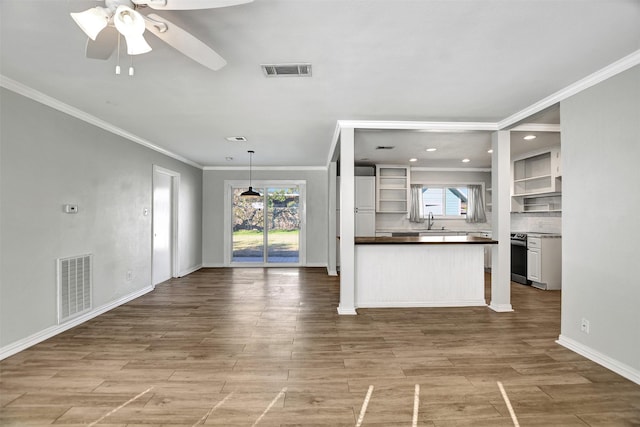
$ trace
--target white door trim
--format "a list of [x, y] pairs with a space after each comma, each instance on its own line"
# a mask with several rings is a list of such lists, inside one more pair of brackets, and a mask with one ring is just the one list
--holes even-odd
[[[171, 177], [171, 263], [171, 277], [177, 277], [180, 271], [179, 254], [179, 225], [179, 199], [180, 175], [178, 172], [153, 164], [152, 181], [152, 206], [154, 206], [153, 202], [154, 178], [155, 173], [167, 175]], [[153, 274], [153, 247], [153, 214], [152, 216], [152, 231], [151, 235], [152, 239], [151, 246], [152, 259], [151, 268]], [[156, 286], [152, 283], [154, 287]]]

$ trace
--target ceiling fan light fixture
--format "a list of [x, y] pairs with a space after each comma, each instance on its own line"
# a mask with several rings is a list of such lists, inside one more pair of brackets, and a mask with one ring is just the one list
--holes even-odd
[[117, 30], [125, 37], [127, 46], [127, 53], [130, 55], [136, 55], [150, 52], [152, 49], [146, 41], [143, 36], [145, 29], [145, 22], [143, 17], [141, 14], [126, 6], [121, 5], [117, 7], [113, 20]]
[[107, 9], [98, 6], [79, 13], [70, 13], [71, 16], [77, 24], [89, 38], [95, 41], [99, 33], [108, 25], [109, 17], [109, 13]]

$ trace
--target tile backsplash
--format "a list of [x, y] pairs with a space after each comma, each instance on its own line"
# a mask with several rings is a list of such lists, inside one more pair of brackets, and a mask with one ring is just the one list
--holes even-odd
[[[557, 212], [537, 212], [533, 213], [511, 213], [511, 231], [526, 232], [557, 233], [562, 233], [562, 222], [561, 213]], [[427, 228], [427, 223], [413, 223], [409, 221], [406, 215], [400, 214], [376, 214], [376, 230], [418, 230]], [[471, 224], [467, 223], [463, 220], [442, 220], [436, 219], [433, 226], [434, 229], [439, 229], [443, 227], [450, 230], [462, 231], [465, 230], [472, 231], [491, 230], [491, 213], [487, 212], [487, 223], [477, 223]]]
[[562, 233], [562, 220], [561, 213], [557, 212], [541, 212], [537, 213], [511, 213], [511, 231], [523, 232]]

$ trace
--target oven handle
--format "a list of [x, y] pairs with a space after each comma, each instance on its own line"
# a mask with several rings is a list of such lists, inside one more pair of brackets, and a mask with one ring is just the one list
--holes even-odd
[[511, 243], [511, 245], [515, 246], [519, 246], [526, 247], [527, 245], [526, 241], [518, 240], [513, 240], [512, 238]]

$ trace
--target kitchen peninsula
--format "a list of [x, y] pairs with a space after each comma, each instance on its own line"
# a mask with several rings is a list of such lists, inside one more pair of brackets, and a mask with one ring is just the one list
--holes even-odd
[[489, 238], [470, 236], [407, 236], [405, 237], [355, 237], [355, 306], [360, 308], [373, 307], [435, 307], [458, 306], [485, 306], [484, 287], [484, 245], [499, 243]]

